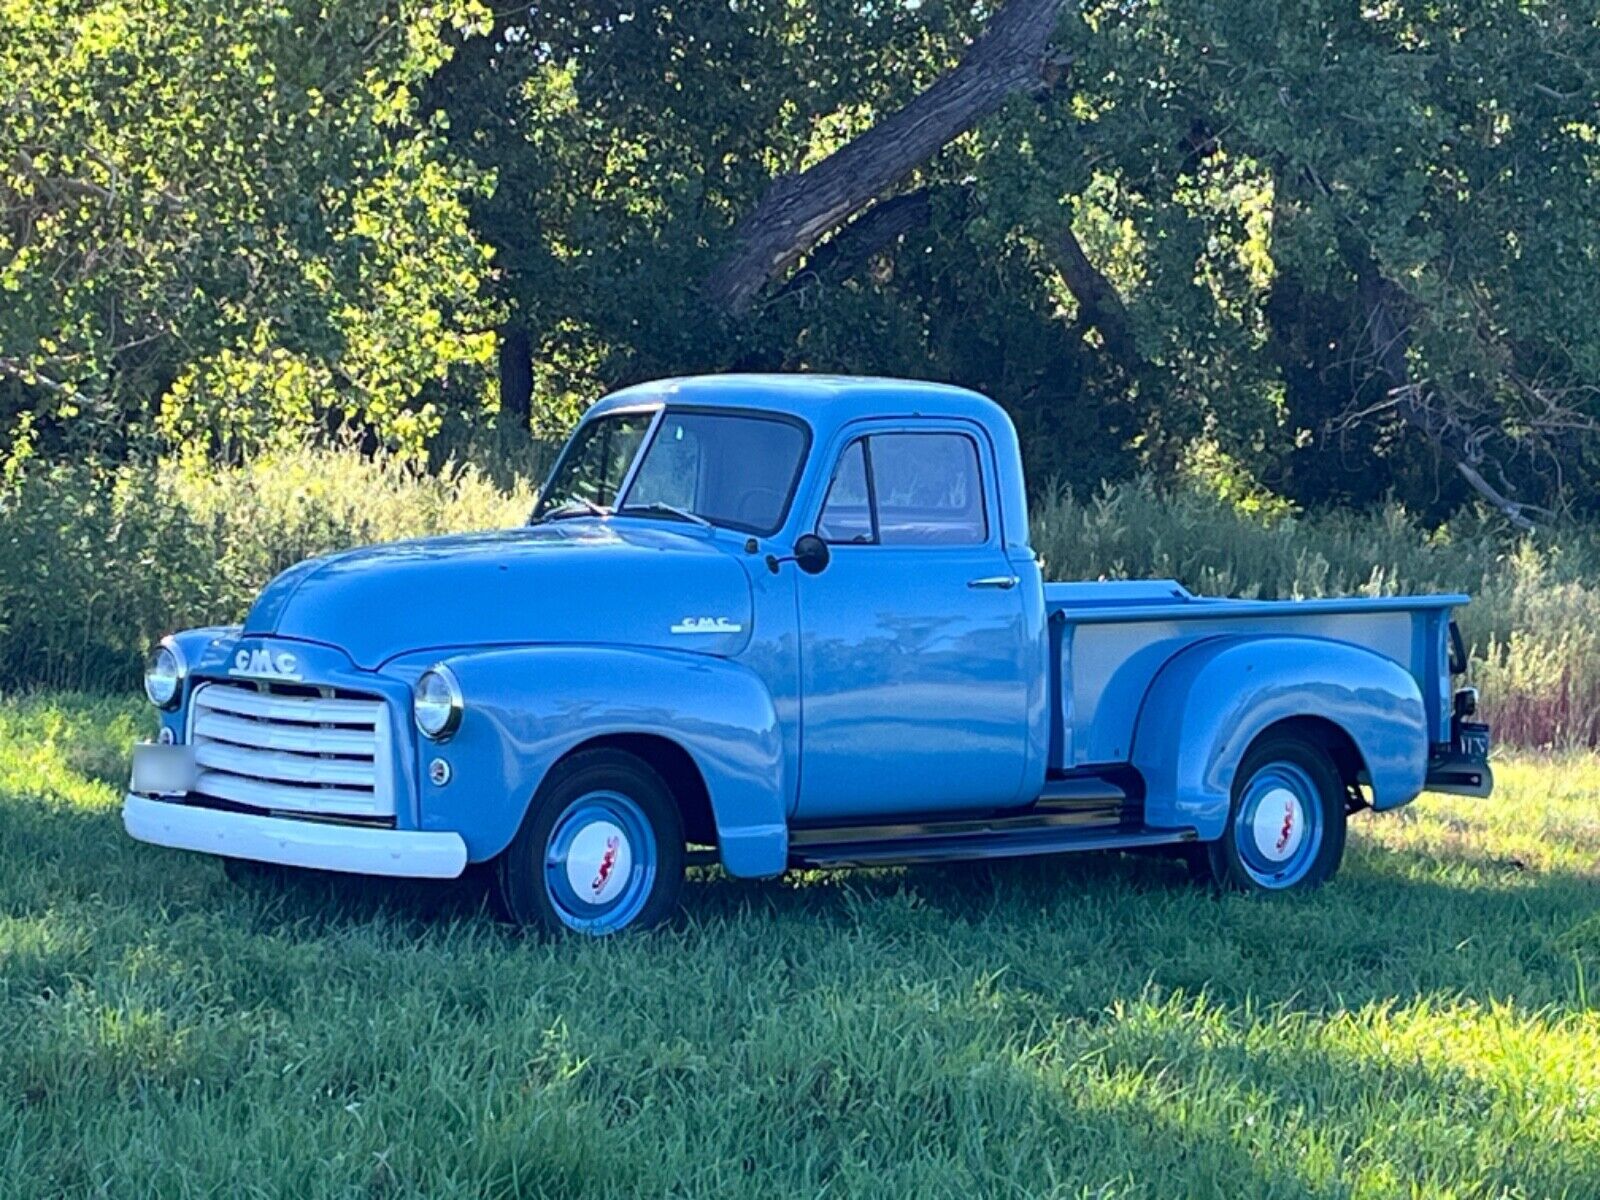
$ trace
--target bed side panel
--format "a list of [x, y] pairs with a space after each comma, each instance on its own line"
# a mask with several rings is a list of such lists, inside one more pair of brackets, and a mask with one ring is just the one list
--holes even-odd
[[1052, 639], [1059, 679], [1052, 743], [1052, 767], [1059, 770], [1127, 762], [1140, 709], [1154, 677], [1170, 659], [1190, 647], [1217, 638], [1258, 637], [1307, 637], [1345, 643], [1369, 650], [1397, 664], [1415, 679], [1427, 705], [1428, 722], [1436, 741], [1441, 690], [1444, 610], [1388, 610], [1339, 612], [1295, 611], [1295, 603], [1286, 601], [1279, 612], [1193, 619], [1170, 615], [1146, 620], [1076, 623], [1066, 608], [1053, 624]]

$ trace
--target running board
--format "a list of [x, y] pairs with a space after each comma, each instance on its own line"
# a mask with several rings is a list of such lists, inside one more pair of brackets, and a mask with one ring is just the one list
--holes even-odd
[[954, 822], [950, 831], [928, 826], [909, 836], [863, 838], [859, 835], [884, 828], [828, 831], [837, 834], [852, 834], [851, 840], [791, 839], [790, 866], [806, 868], [838, 868], [993, 859], [1083, 851], [1132, 849], [1194, 841], [1194, 830], [1171, 831], [1124, 825], [1016, 824], [1017, 818], [1007, 818], [988, 829], [969, 829], [975, 822]]
[[976, 816], [953, 816], [949, 812], [903, 817], [893, 821], [831, 826], [799, 826], [791, 829], [790, 849], [825, 843], [830, 844], [915, 840], [935, 836], [987, 835], [1008, 830], [1036, 830], [1046, 828], [1109, 829], [1142, 825], [1142, 805], [1130, 798], [1128, 792], [1105, 779], [1080, 777], [1048, 780], [1038, 800], [1027, 808], [992, 811]]

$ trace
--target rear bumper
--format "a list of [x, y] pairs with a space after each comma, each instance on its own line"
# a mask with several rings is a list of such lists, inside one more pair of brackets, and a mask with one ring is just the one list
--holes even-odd
[[1423, 789], [1428, 792], [1464, 795], [1482, 798], [1490, 795], [1493, 788], [1493, 772], [1487, 762], [1450, 755], [1446, 755], [1430, 761]]
[[1441, 747], [1429, 760], [1424, 787], [1425, 791], [1481, 797], [1492, 794], [1493, 774], [1488, 762], [1490, 736], [1488, 724], [1469, 722], [1457, 716], [1452, 722], [1452, 739], [1449, 747]]
[[418, 878], [455, 878], [464, 871], [468, 857], [463, 839], [454, 832], [423, 832], [364, 827], [202, 808], [170, 800], [155, 799], [129, 792], [124, 798], [123, 817], [126, 832], [137, 840], [161, 846], [284, 865], [367, 875]]

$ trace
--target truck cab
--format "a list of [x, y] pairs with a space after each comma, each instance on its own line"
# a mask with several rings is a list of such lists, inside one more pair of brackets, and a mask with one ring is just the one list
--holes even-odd
[[1031, 545], [1018, 439], [1003, 409], [971, 390], [921, 382], [813, 376], [715, 376], [644, 383], [599, 400], [572, 433], [525, 528], [366, 547], [300, 563], [267, 585], [241, 626], [182, 631], [157, 648], [145, 687], [161, 716], [158, 740], [136, 748], [124, 824], [135, 839], [232, 858], [377, 875], [447, 877], [490, 863], [504, 910], [520, 923], [599, 934], [659, 922], [676, 908], [686, 863], [715, 862], [733, 876], [772, 876], [789, 869], [1161, 847], [1219, 886], [1270, 891], [1317, 886], [1338, 870], [1349, 812], [1406, 804], [1425, 788], [1488, 795], [1488, 733], [1451, 677], [1465, 666], [1450, 613], [1466, 596], [1271, 602], [1202, 599], [1172, 581], [1046, 584]]

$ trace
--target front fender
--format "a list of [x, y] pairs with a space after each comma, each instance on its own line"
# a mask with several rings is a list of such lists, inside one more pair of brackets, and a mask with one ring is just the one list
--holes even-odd
[[186, 665], [187, 671], [182, 687], [180, 703], [159, 714], [160, 724], [168, 729], [173, 740], [182, 742], [185, 738], [188, 703], [199, 674], [225, 672], [233, 649], [240, 636], [240, 626], [215, 626], [181, 630], [163, 640], [175, 648]]
[[705, 655], [663, 650], [606, 647], [538, 646], [451, 655], [443, 658], [460, 682], [466, 707], [460, 727], [446, 743], [423, 743], [423, 761], [442, 757], [450, 766], [450, 780], [442, 787], [420, 778], [422, 829], [459, 832], [473, 862], [493, 858], [510, 843], [547, 771], [569, 750], [594, 738], [623, 734], [655, 734], [679, 744], [698, 766], [709, 793], [724, 865], [735, 876], [780, 874], [787, 864], [787, 814], [792, 783], [787, 776], [778, 721], [770, 694], [758, 678], [745, 667]]
[[1161, 828], [1194, 828], [1203, 841], [1220, 837], [1225, 829], [1235, 772], [1248, 747], [1261, 732], [1278, 721], [1313, 716], [1331, 722], [1347, 733], [1361, 756], [1369, 778], [1373, 807], [1381, 810], [1408, 802], [1422, 790], [1427, 761], [1428, 735], [1423, 699], [1413, 675], [1392, 660], [1349, 643], [1310, 637], [1223, 637], [1196, 644], [1174, 656], [1159, 672], [1149, 688], [1136, 725], [1132, 760], [1146, 783], [1145, 823]]

